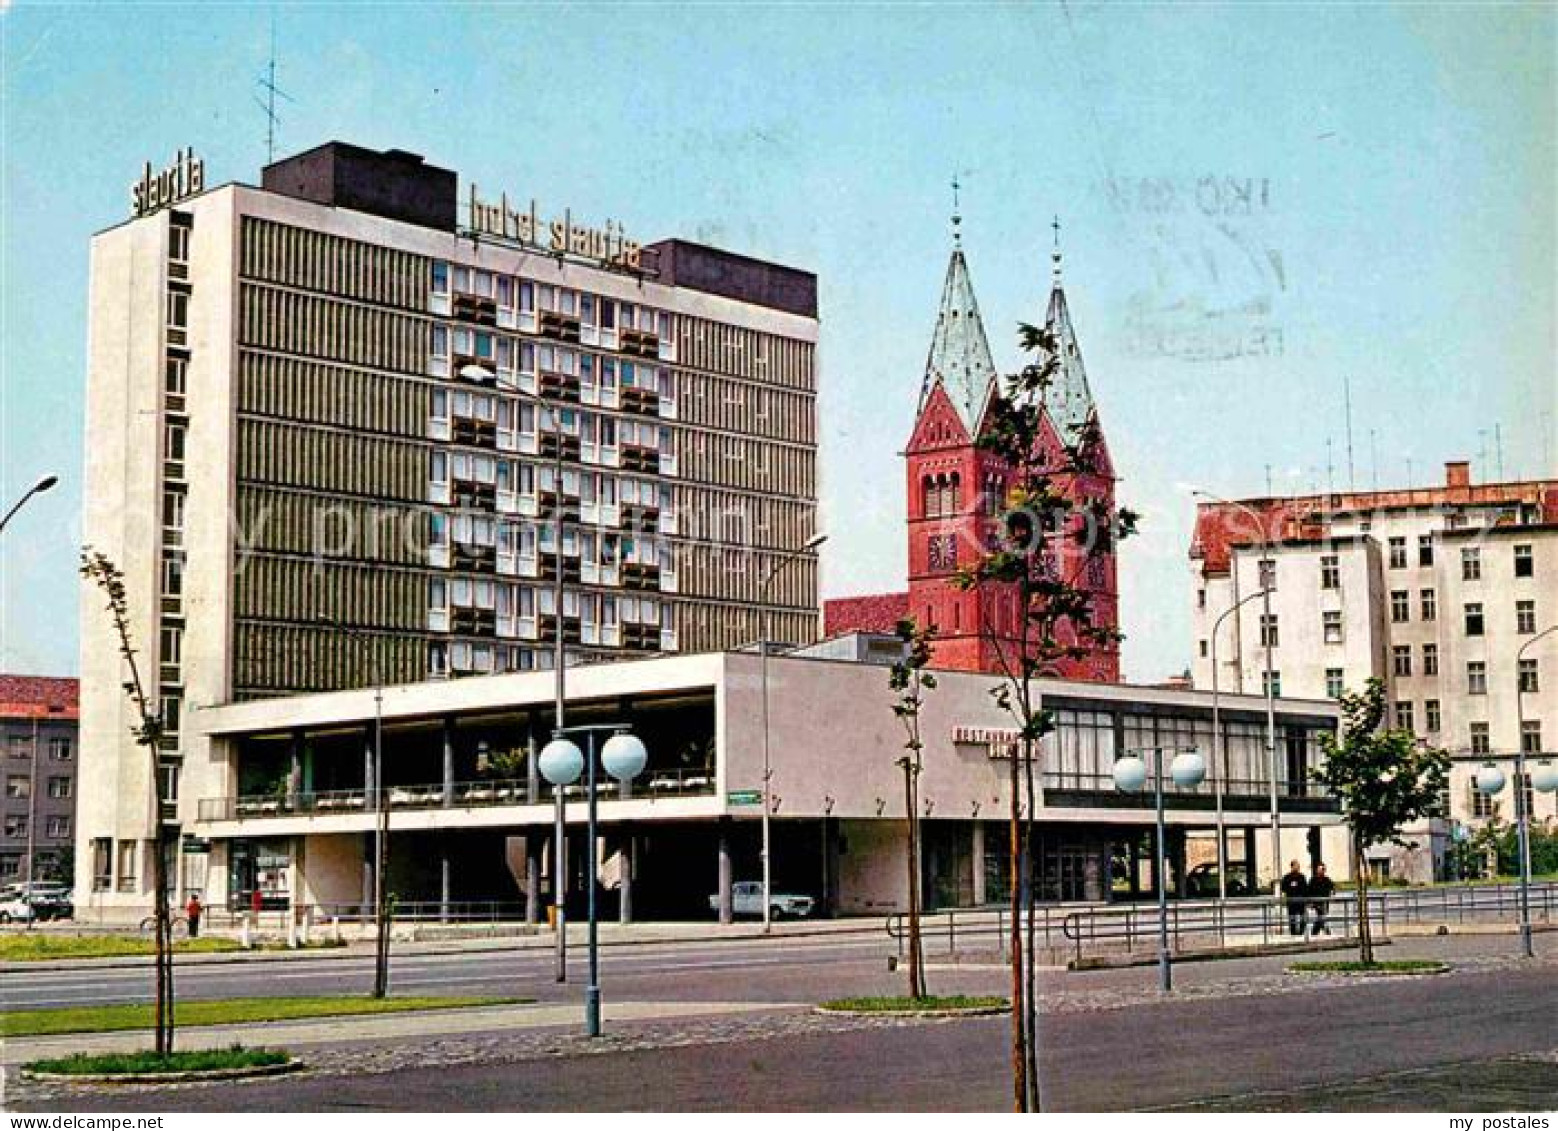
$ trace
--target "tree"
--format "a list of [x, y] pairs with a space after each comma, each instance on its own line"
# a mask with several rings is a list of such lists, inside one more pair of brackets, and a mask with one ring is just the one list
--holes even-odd
[[168, 859], [170, 845], [161, 811], [159, 756], [164, 725], [160, 712], [149, 697], [141, 678], [129, 623], [130, 615], [122, 572], [108, 556], [86, 545], [81, 550], [79, 574], [104, 592], [123, 661], [130, 677], [121, 685], [139, 720], [130, 730], [138, 745], [146, 749], [150, 765], [151, 795], [149, 801], [155, 829], [153, 859], [155, 946], [155, 1052], [161, 1056], [172, 1054], [174, 1042], [174, 989], [172, 911], [168, 895]]
[[1339, 799], [1350, 836], [1353, 868], [1357, 881], [1357, 905], [1361, 961], [1373, 963], [1373, 944], [1368, 915], [1369, 881], [1365, 857], [1368, 847], [1388, 843], [1412, 848], [1400, 835], [1407, 824], [1442, 813], [1441, 796], [1447, 784], [1451, 760], [1448, 753], [1419, 742], [1410, 730], [1383, 728], [1387, 699], [1383, 680], [1371, 678], [1362, 692], [1341, 695], [1342, 722], [1339, 733], [1321, 735], [1324, 762], [1311, 776]]
[[[1004, 388], [993, 398], [975, 445], [999, 458], [1006, 468], [1006, 490], [1000, 513], [992, 516], [987, 548], [973, 564], [960, 570], [953, 584], [993, 596], [980, 602], [980, 636], [991, 645], [1003, 678], [990, 694], [1017, 725], [1009, 772], [1010, 959], [1011, 963], [1014, 1107], [1019, 1111], [1042, 1110], [1037, 1051], [1036, 906], [1029, 886], [1037, 797], [1033, 770], [1040, 742], [1054, 727], [1053, 717], [1040, 707], [1033, 681], [1067, 659], [1080, 659], [1122, 637], [1113, 627], [1097, 623], [1091, 590], [1082, 581], [1092, 563], [1107, 558], [1119, 540], [1135, 532], [1136, 514], [1099, 499], [1079, 498], [1070, 489], [1075, 477], [1092, 469], [1103, 441], [1095, 416], [1063, 434], [1057, 433], [1044, 408], [1044, 395], [1060, 371], [1061, 356], [1053, 333], [1024, 323], [1019, 331], [1022, 348], [1037, 359], [1003, 382]], [[988, 616], [991, 604], [1015, 597], [1016, 625], [1004, 629]]]
[[917, 786], [922, 767], [923, 742], [921, 736], [920, 717], [924, 693], [936, 687], [936, 677], [927, 670], [931, 657], [931, 644], [935, 631], [934, 626], [919, 628], [912, 616], [897, 621], [895, 633], [906, 646], [905, 656], [890, 667], [889, 688], [898, 695], [892, 710], [906, 728], [905, 754], [895, 763], [903, 770], [907, 826], [908, 930], [908, 965], [909, 997], [917, 999], [927, 996], [921, 928], [920, 823]]

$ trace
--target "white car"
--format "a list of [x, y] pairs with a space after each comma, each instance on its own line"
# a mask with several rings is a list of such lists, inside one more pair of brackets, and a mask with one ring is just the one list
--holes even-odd
[[31, 902], [19, 887], [11, 887], [0, 893], [0, 924], [7, 924], [13, 922], [28, 922], [34, 919], [35, 913]]
[[[751, 881], [732, 884], [732, 912], [736, 915], [762, 916], [763, 910], [763, 886], [760, 882]], [[788, 917], [803, 918], [812, 914], [815, 901], [809, 896], [772, 892], [770, 900], [770, 917], [777, 920]], [[719, 909], [719, 897], [717, 893], [709, 897], [710, 910], [717, 913]]]

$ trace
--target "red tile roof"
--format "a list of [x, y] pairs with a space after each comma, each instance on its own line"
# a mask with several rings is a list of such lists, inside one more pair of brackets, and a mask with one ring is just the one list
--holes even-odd
[[893, 633], [898, 621], [908, 614], [908, 592], [898, 592], [828, 600], [824, 602], [824, 636], [829, 638], [850, 632]]
[[1537, 505], [1542, 523], [1558, 522], [1558, 480], [1473, 484], [1454, 481], [1453, 474], [1446, 486], [1241, 500], [1237, 502], [1200, 502], [1189, 557], [1200, 561], [1202, 575], [1224, 575], [1230, 567], [1230, 547], [1326, 538], [1332, 516], [1342, 512], [1354, 514], [1397, 509], [1463, 507], [1524, 503]]
[[0, 718], [57, 718], [76, 719], [79, 715], [79, 681], [75, 678], [0, 674]]

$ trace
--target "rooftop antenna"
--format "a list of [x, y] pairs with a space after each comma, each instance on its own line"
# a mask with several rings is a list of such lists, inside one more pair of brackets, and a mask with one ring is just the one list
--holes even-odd
[[1329, 435], [1326, 439], [1326, 472], [1327, 492], [1328, 496], [1334, 496], [1335, 492], [1333, 449], [1333, 440]]
[[1413, 473], [1413, 459], [1409, 456], [1406, 457], [1407, 485], [1409, 490], [1413, 489], [1414, 484]]
[[1505, 478], [1501, 432], [1501, 425], [1497, 421], [1494, 426], [1494, 440], [1498, 481], [1503, 482]]
[[1371, 468], [1371, 476], [1372, 490], [1377, 493], [1379, 489], [1379, 482], [1376, 440], [1377, 432], [1372, 427], [1369, 431], [1369, 441]]
[[265, 114], [267, 125], [266, 136], [267, 164], [275, 162], [276, 127], [280, 119], [276, 110], [276, 100], [278, 96], [290, 102], [296, 102], [292, 97], [276, 85], [277, 62], [276, 57], [276, 20], [274, 8], [271, 13], [270, 32], [270, 50], [265, 74], [256, 80], [256, 84], [265, 94], [264, 98], [256, 95], [255, 100]]
[[1344, 375], [1344, 394], [1346, 433], [1347, 474], [1347, 483], [1349, 491], [1355, 491], [1356, 487], [1354, 471], [1354, 456], [1352, 422], [1352, 411], [1350, 393], [1350, 378]]
[[1490, 479], [1488, 464], [1487, 429], [1478, 429], [1479, 443], [1478, 459], [1477, 461], [1479, 478], [1483, 481]]
[[1266, 496], [1269, 498], [1273, 497], [1274, 493], [1272, 474], [1272, 466], [1269, 462], [1264, 465], [1265, 474]]

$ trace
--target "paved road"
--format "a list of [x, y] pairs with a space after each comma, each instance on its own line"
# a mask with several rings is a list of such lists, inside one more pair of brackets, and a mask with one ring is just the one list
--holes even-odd
[[[1558, 1075], [1551, 1064], [1501, 1065], [1500, 1059], [1558, 1047], [1558, 983], [1549, 964], [1436, 978], [1382, 980], [1273, 996], [1187, 999], [1046, 1018], [1043, 1035], [1046, 1105], [1055, 1110], [1096, 1111], [1195, 1105], [1221, 1110], [1388, 1107], [1398, 1110], [1444, 1110], [1448, 1095], [1433, 1082], [1459, 1081], [1447, 1094], [1468, 1110], [1550, 1109], [1558, 1104]], [[391, 1074], [299, 1077], [201, 1089], [200, 1110], [1002, 1110], [1007, 1102], [1005, 1023], [994, 1019], [899, 1026], [862, 1032], [819, 1032], [723, 1044], [613, 1051], [611, 1055], [401, 1069]], [[73, 1097], [54, 1110], [165, 1110], [171, 1094], [152, 1091]], [[1406, 1076], [1377, 1087], [1371, 1077], [1425, 1069], [1420, 1089]], [[1295, 1090], [1294, 1099], [1273, 1099], [1269, 1093]]]

